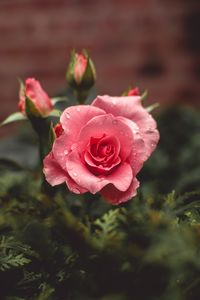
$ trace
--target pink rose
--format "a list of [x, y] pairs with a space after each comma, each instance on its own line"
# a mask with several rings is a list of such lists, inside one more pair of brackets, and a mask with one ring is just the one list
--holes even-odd
[[64, 131], [54, 142], [52, 150], [44, 160], [44, 173], [47, 181], [53, 186], [65, 182], [70, 191], [79, 194], [89, 192], [94, 194], [100, 192], [105, 199], [110, 203], [117, 204], [127, 201], [136, 194], [136, 189], [140, 186], [136, 176], [142, 167], [144, 163], [154, 150], [159, 139], [159, 134], [156, 128], [156, 122], [148, 112], [141, 106], [141, 97], [137, 96], [116, 97], [102, 96], [98, 96], [91, 105], [83, 105], [68, 107], [62, 114], [60, 120]]
[[24, 113], [25, 113], [25, 96], [26, 96], [33, 102], [35, 106], [42, 116], [48, 116], [51, 111], [53, 108], [53, 106], [50, 99], [47, 94], [42, 88], [39, 82], [33, 78], [27, 78], [25, 82], [25, 86], [23, 86], [20, 90], [20, 100], [18, 104], [20, 110]]
[[87, 64], [87, 59], [84, 55], [76, 53], [75, 56], [74, 74], [74, 77], [77, 83], [79, 84], [82, 80], [84, 74], [86, 70]]

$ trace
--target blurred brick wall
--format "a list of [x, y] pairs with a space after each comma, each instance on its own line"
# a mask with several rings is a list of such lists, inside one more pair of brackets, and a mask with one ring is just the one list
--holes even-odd
[[29, 76], [38, 78], [51, 96], [66, 86], [64, 75], [69, 55], [69, 51], [73, 48], [79, 49], [84, 48], [88, 49], [96, 64], [98, 76], [97, 86], [99, 93], [104, 94], [118, 95], [130, 84], [134, 84], [143, 89], [148, 88], [150, 99], [164, 103], [185, 102], [199, 105], [200, 88], [199, 83], [200, 72], [198, 52], [200, 48], [199, 37], [200, 20], [199, 15], [199, 0], [99, 0], [0, 0], [0, 99], [1, 103], [0, 120], [10, 113], [16, 110], [18, 98], [18, 88], [17, 77], [25, 78]]

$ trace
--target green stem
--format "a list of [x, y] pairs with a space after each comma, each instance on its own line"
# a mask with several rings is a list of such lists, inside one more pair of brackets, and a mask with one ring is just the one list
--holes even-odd
[[89, 92], [88, 90], [84, 90], [80, 89], [81, 90], [76, 90], [75, 93], [77, 100], [79, 103], [80, 104], [84, 104], [84, 103], [86, 100], [88, 96]]

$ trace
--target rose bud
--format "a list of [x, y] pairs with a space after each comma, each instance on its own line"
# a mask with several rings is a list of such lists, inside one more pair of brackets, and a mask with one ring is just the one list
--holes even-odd
[[143, 164], [150, 156], [155, 149], [159, 139], [159, 135], [156, 122], [153, 118], [142, 105], [141, 96], [112, 97], [106, 96], [99, 96], [89, 105], [78, 105], [69, 107], [64, 110], [60, 118], [60, 122], [63, 128], [63, 134], [55, 138], [51, 151], [44, 159], [44, 170], [45, 177], [48, 183], [53, 186], [63, 183], [66, 184], [69, 190], [77, 194], [82, 194], [88, 192], [94, 194], [98, 192], [110, 203], [116, 205], [127, 201], [136, 195], [139, 182], [136, 176], [142, 168]]
[[39, 82], [33, 78], [29, 78], [25, 80], [25, 85], [21, 83], [20, 88], [20, 94], [19, 92], [20, 100], [18, 106], [20, 110], [24, 115], [25, 113], [25, 98], [28, 97], [33, 103], [35, 107], [39, 114], [43, 117], [45, 117], [49, 115], [53, 108], [53, 106], [49, 97], [45, 91], [42, 88]]
[[138, 87], [133, 87], [135, 88], [130, 87], [122, 93], [122, 96], [140, 96], [140, 91]]
[[77, 53], [74, 51], [72, 51], [69, 64], [67, 70], [66, 74], [66, 78], [70, 86], [74, 89], [81, 89], [85, 90], [89, 89], [94, 85], [96, 78], [96, 73], [94, 65], [91, 59], [86, 51], [82, 51], [82, 53]]
[[54, 131], [57, 138], [62, 135], [63, 131], [63, 127], [62, 127], [61, 123], [59, 123], [54, 126]]
[[129, 90], [127, 95], [130, 96], [139, 96], [140, 94], [139, 88], [138, 87], [134, 87], [136, 88], [133, 88]]

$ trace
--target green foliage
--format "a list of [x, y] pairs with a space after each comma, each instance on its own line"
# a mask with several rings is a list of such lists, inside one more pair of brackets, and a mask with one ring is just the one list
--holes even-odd
[[97, 227], [95, 231], [96, 243], [99, 244], [99, 247], [103, 248], [107, 246], [112, 243], [116, 243], [121, 237], [118, 231], [119, 223], [120, 219], [124, 216], [122, 214], [124, 210], [122, 208], [120, 209], [110, 210], [101, 217], [103, 218], [96, 219], [93, 224]]
[[[48, 195], [40, 192], [41, 181], [37, 172], [33, 174], [15, 162], [4, 158], [0, 162], [0, 300], [94, 300], [199, 300], [200, 288], [200, 226], [199, 151], [199, 113], [188, 110], [177, 110], [162, 115], [159, 120], [161, 136], [161, 141], [153, 157], [149, 160], [140, 174], [141, 187], [136, 198], [118, 207], [113, 207], [102, 200], [99, 195], [94, 196], [87, 194], [80, 196], [72, 195], [62, 186], [48, 191]], [[20, 139], [22, 143], [28, 139]], [[16, 152], [12, 154], [14, 160]]]
[[11, 268], [18, 268], [30, 263], [31, 261], [30, 259], [25, 256], [32, 256], [34, 253], [28, 245], [23, 244], [19, 241], [14, 239], [15, 238], [11, 236], [5, 237], [7, 236], [2, 236], [0, 240], [0, 271], [4, 271]]

